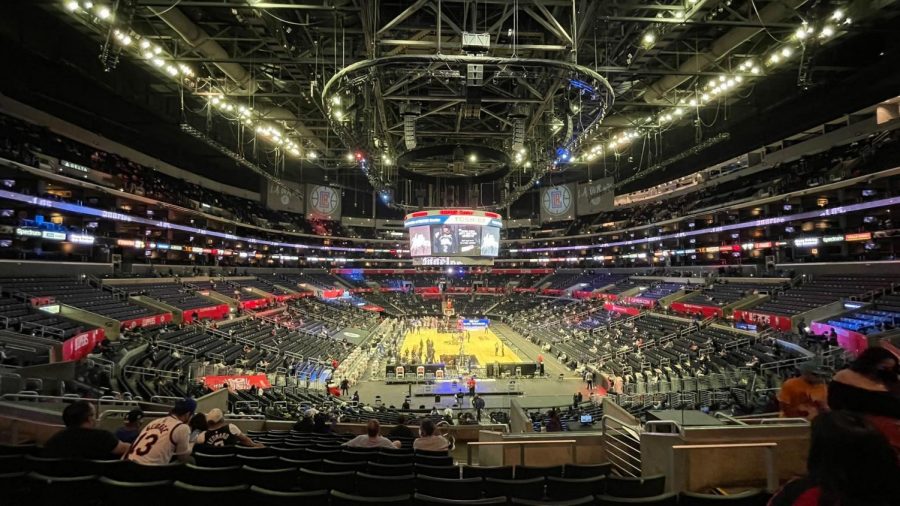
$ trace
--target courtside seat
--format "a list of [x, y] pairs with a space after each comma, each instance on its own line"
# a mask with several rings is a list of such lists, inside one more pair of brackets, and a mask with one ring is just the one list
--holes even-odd
[[485, 478], [484, 491], [486, 497], [493, 497], [502, 496], [524, 498], [539, 499], [544, 497], [545, 478], [540, 477], [531, 479], [519, 480], [514, 480], [490, 478]]
[[595, 464], [565, 464], [563, 467], [563, 476], [566, 478], [585, 478], [599, 476], [606, 476], [610, 474], [612, 468], [612, 464], [608, 462], [607, 463]]
[[323, 505], [328, 503], [329, 494], [327, 490], [303, 491], [284, 491], [267, 489], [257, 486], [251, 486], [246, 493], [246, 504], [251, 505], [259, 504], [269, 506], [298, 506], [304, 504]]
[[454, 479], [440, 478], [425, 476], [417, 476], [415, 482], [416, 492], [434, 497], [443, 497], [451, 499], [477, 499], [482, 497], [483, 482], [483, 478], [458, 478]]
[[613, 497], [630, 498], [651, 497], [663, 494], [665, 490], [665, 475], [654, 475], [643, 477], [632, 477], [608, 476], [606, 484], [606, 494]]
[[469, 506], [492, 505], [506, 505], [508, 501], [506, 497], [499, 497], [475, 499], [450, 499], [437, 497], [433, 497], [418, 493], [413, 495], [413, 502], [415, 506]]
[[598, 495], [604, 493], [606, 477], [601, 476], [586, 478], [562, 478], [551, 476], [547, 478], [547, 497], [553, 500], [564, 500], [580, 498], [587, 496]]
[[682, 492], [679, 501], [679, 506], [765, 506], [770, 498], [770, 494], [762, 490], [756, 489], [752, 489], [741, 493], [726, 495], [719, 495], [705, 494], [690, 492]]
[[474, 466], [462, 465], [462, 474], [463, 478], [477, 477], [503, 479], [511, 480], [513, 477], [513, 466]]

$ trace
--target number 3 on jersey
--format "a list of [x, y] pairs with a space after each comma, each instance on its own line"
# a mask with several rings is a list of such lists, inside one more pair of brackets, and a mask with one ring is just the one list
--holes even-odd
[[129, 452], [131, 454], [135, 454], [139, 456], [143, 456], [147, 455], [158, 440], [159, 436], [156, 434], [149, 434], [145, 433], [140, 436], [133, 444]]

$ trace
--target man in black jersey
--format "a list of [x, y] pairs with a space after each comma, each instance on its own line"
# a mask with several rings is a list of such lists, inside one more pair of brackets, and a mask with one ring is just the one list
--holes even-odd
[[238, 444], [250, 447], [262, 447], [263, 445], [255, 442], [247, 436], [243, 434], [238, 427], [225, 421], [223, 412], [219, 408], [214, 408], [206, 415], [207, 423], [207, 430], [199, 435], [196, 441], [196, 445], [207, 445], [220, 447], [225, 446], [234, 446]]

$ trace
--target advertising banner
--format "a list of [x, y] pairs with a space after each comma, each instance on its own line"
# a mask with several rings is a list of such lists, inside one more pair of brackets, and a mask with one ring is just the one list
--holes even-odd
[[121, 321], [121, 330], [130, 330], [139, 327], [148, 327], [170, 323], [172, 320], [172, 313], [164, 313], [158, 315]]
[[723, 317], [724, 315], [723, 311], [720, 307], [699, 305], [677, 302], [673, 302], [670, 307], [673, 311], [684, 314], [696, 314], [700, 315], [704, 318], [715, 317]]
[[747, 323], [752, 323], [763, 324], [767, 326], [778, 330], [791, 331], [791, 318], [784, 316], [780, 316], [772, 314], [760, 313], [749, 311], [735, 310], [733, 316], [735, 321], [739, 321]]
[[229, 306], [226, 304], [219, 304], [221, 305], [185, 310], [183, 313], [183, 323], [190, 323], [197, 320], [208, 319], [217, 320], [225, 318], [229, 312]]
[[263, 298], [256, 299], [241, 301], [239, 303], [241, 308], [250, 310], [259, 308], [264, 307], [269, 303], [269, 299]]
[[646, 298], [640, 297], [625, 297], [621, 299], [625, 303], [639, 306], [649, 308], [655, 307], [657, 301], [653, 299]]
[[308, 219], [339, 221], [341, 217], [341, 197], [340, 190], [333, 187], [308, 184], [306, 215]]
[[613, 210], [614, 206], [614, 178], [603, 178], [586, 183], [581, 183], [577, 185], [576, 210], [578, 216], [590, 215]]
[[611, 312], [615, 312], [631, 316], [635, 316], [641, 313], [638, 308], [621, 306], [608, 302], [603, 305], [604, 309]]
[[480, 319], [462, 319], [462, 328], [466, 330], [485, 330], [489, 326], [490, 320], [485, 318]]
[[75, 360], [79, 360], [87, 356], [96, 346], [101, 341], [105, 338], [105, 332], [102, 328], [97, 328], [92, 330], [75, 335], [62, 343], [62, 360], [66, 361]]
[[542, 223], [570, 220], [574, 219], [575, 215], [574, 185], [563, 185], [541, 189], [540, 208], [540, 218]]
[[229, 389], [240, 390], [247, 390], [254, 386], [258, 388], [267, 389], [272, 387], [265, 373], [257, 375], [237, 375], [207, 376], [203, 377], [204, 385], [212, 390], [217, 390], [227, 384]]
[[304, 214], [305, 210], [304, 185], [281, 180], [279, 185], [272, 181], [266, 180], [263, 183], [263, 189], [262, 196], [264, 205], [270, 209], [278, 211], [284, 211], [299, 214]]

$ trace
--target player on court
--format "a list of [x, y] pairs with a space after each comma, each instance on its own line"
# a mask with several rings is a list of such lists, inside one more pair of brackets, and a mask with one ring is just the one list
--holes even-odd
[[154, 420], [145, 426], [134, 442], [124, 459], [143, 465], [168, 465], [174, 456], [181, 463], [190, 460], [191, 451], [190, 436], [191, 431], [187, 423], [193, 415], [196, 408], [196, 401], [190, 398], [186, 398], [176, 402], [168, 416]]

